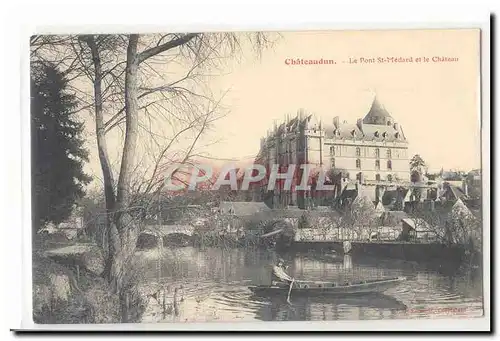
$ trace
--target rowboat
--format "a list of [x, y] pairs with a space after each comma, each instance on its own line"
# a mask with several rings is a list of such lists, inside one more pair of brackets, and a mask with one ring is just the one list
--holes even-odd
[[[297, 295], [361, 295], [375, 293], [382, 293], [388, 289], [396, 286], [407, 280], [405, 277], [395, 277], [391, 278], [340, 283], [332, 282], [310, 281], [298, 281], [294, 282], [291, 292], [292, 296]], [[280, 284], [278, 285], [265, 285], [251, 286], [247, 287], [257, 296], [269, 296], [284, 295], [286, 296], [290, 288], [290, 286], [286, 284]]]

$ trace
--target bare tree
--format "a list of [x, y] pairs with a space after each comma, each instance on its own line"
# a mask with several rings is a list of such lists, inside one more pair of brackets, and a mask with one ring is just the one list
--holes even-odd
[[[226, 113], [221, 104], [222, 96], [213, 95], [206, 85], [211, 71], [222, 65], [226, 59], [238, 56], [247, 44], [258, 52], [263, 48], [272, 44], [268, 34], [260, 33], [239, 34], [233, 33], [170, 33], [154, 35], [94, 35], [72, 36], [32, 36], [32, 62], [56, 61], [74, 80], [74, 91], [78, 93], [81, 101], [81, 108], [92, 112], [95, 119], [95, 135], [101, 168], [107, 215], [107, 236], [108, 242], [106, 275], [114, 291], [124, 300], [133, 284], [127, 282], [127, 273], [141, 228], [141, 212], [151, 201], [145, 200], [145, 194], [158, 193], [163, 189], [164, 180], [162, 176], [165, 167], [173, 163], [192, 163], [194, 158], [200, 155], [201, 137], [209, 131], [212, 124]], [[113, 165], [106, 137], [116, 131], [122, 132], [122, 149], [117, 163]], [[122, 320], [129, 320], [125, 305], [122, 304]], [[175, 78], [168, 74], [169, 69], [174, 70]], [[171, 176], [178, 177], [178, 171]]]
[[467, 247], [471, 246], [475, 248], [481, 244], [481, 222], [469, 211], [464, 207], [459, 205], [455, 206], [450, 202], [442, 205], [434, 210], [427, 209], [421, 206], [412, 212], [412, 216], [415, 226], [417, 239], [419, 233], [424, 235], [433, 234], [432, 238], [447, 245], [461, 245]]

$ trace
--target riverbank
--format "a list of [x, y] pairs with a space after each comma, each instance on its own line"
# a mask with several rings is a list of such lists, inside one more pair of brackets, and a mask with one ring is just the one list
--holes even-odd
[[119, 301], [117, 295], [113, 295], [106, 281], [102, 278], [83, 270], [77, 275], [73, 270], [37, 253], [33, 257], [33, 321], [38, 324], [50, 324], [54, 323], [65, 324], [98, 323], [112, 323], [119, 322]]
[[[438, 243], [419, 243], [397, 242], [359, 242], [353, 241], [351, 244], [351, 255], [369, 255], [377, 257], [385, 257], [405, 260], [410, 261], [432, 261], [461, 263], [465, 257], [465, 250], [462, 246], [456, 245], [446, 245]], [[287, 250], [306, 251], [311, 250], [328, 252], [329, 250], [333, 250], [338, 253], [343, 253], [343, 242], [294, 242], [287, 246], [281, 246], [280, 250]]]

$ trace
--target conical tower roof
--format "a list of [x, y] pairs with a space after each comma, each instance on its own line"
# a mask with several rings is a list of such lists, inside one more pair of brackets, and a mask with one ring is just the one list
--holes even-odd
[[388, 119], [392, 119], [392, 117], [389, 113], [384, 107], [378, 100], [376, 96], [375, 97], [371, 106], [370, 110], [363, 120], [363, 123], [368, 124], [380, 124], [384, 125], [386, 124]]

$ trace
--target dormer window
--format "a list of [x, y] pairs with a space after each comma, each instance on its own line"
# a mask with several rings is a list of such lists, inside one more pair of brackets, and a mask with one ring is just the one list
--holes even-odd
[[387, 137], [387, 132], [385, 132], [381, 135], [385, 138]]
[[395, 138], [399, 138], [400, 136], [399, 132], [396, 132], [395, 134]]
[[379, 132], [377, 131], [374, 133], [375, 137], [379, 137]]
[[356, 130], [352, 130], [351, 133], [352, 136], [356, 136]]

